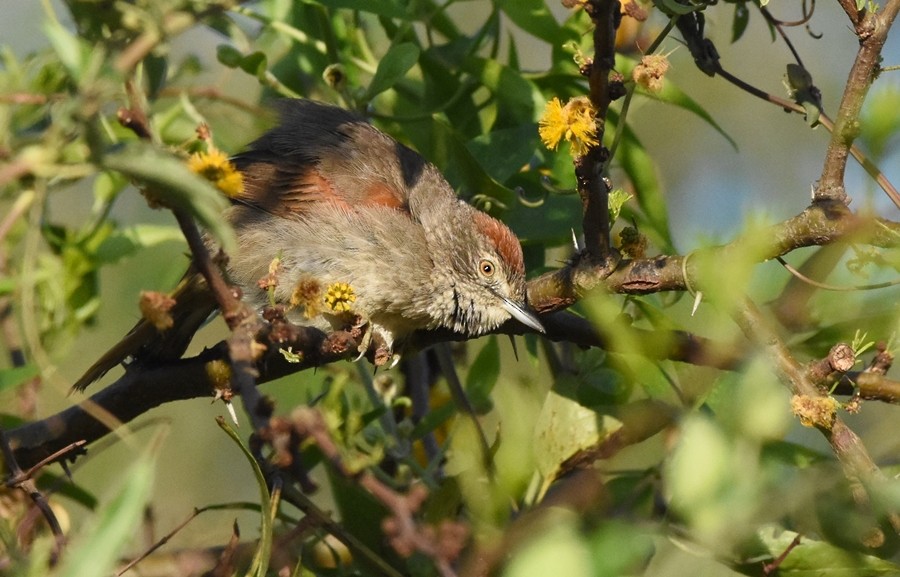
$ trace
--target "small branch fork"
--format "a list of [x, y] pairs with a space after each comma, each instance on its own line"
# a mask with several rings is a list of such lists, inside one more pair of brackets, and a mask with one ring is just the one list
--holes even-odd
[[[841, 372], [852, 366], [855, 361], [853, 351], [845, 343], [834, 346], [827, 359], [804, 368], [794, 358], [787, 347], [754, 304], [747, 299], [733, 317], [747, 337], [758, 344], [772, 361], [774, 366], [794, 395], [792, 406], [796, 415], [805, 423], [818, 429], [829, 442], [847, 478], [851, 482], [854, 499], [862, 506], [870, 506], [869, 490], [886, 482], [886, 478], [871, 458], [861, 440], [837, 414], [837, 404], [821, 386], [833, 372]], [[894, 511], [887, 514], [887, 519], [896, 533], [900, 533], [900, 514]], [[884, 542], [884, 537], [882, 533], [880, 537], [873, 539], [873, 543]], [[876, 526], [872, 531], [881, 532]]]
[[336, 471], [346, 478], [354, 480], [387, 508], [392, 514], [383, 521], [383, 529], [391, 545], [397, 553], [406, 558], [418, 551], [433, 560], [440, 574], [445, 577], [455, 576], [452, 564], [459, 556], [465, 545], [469, 535], [468, 527], [461, 523], [445, 520], [437, 528], [417, 523], [415, 517], [428, 495], [427, 489], [420, 485], [414, 485], [406, 495], [397, 492], [383, 483], [368, 470], [354, 472], [345, 465], [340, 450], [331, 437], [323, 418], [317, 410], [310, 408], [298, 408], [290, 416], [290, 424], [301, 439], [309, 438], [313, 440]]
[[885, 41], [900, 8], [900, 0], [888, 0], [881, 12], [858, 11], [854, 0], [840, 0], [840, 4], [844, 9], [853, 25], [860, 42], [860, 46], [850, 72], [838, 111], [825, 159], [822, 174], [813, 200], [836, 200], [847, 203], [849, 199], [844, 189], [844, 176], [848, 154], [858, 132], [859, 116], [867, 93], [879, 70], [879, 61]]

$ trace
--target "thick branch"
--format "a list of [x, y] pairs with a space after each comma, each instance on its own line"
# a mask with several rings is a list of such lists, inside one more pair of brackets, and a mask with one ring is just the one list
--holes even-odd
[[[580, 267], [578, 263], [529, 282], [529, 296], [533, 306], [542, 312], [548, 338], [584, 346], [613, 347], [588, 321], [570, 314], [546, 314], [573, 304], [585, 291], [604, 283], [608, 290], [621, 293], [638, 294], [686, 289], [684, 256], [660, 256], [626, 262], [604, 281], [593, 267]], [[753, 243], [760, 259], [772, 258], [799, 247], [825, 244], [854, 235], [854, 240], [880, 246], [895, 246], [900, 225], [889, 221], [861, 219], [839, 203], [813, 205], [799, 215], [750, 238], [740, 238], [728, 245], [708, 249], [709, 259], [691, 258], [687, 264], [688, 277], [695, 276], [694, 268], [700, 261], [715, 262], [734, 257]], [[205, 368], [207, 362], [226, 358], [224, 344], [193, 358], [158, 367], [136, 367], [113, 385], [89, 399], [121, 422], [128, 422], [152, 408], [171, 401], [212, 395], [214, 385]], [[261, 383], [307, 368], [349, 357], [356, 348], [349, 333], [334, 333], [327, 337], [318, 331], [274, 323], [268, 338], [271, 345], [268, 357], [255, 361]], [[43, 421], [9, 431], [10, 441], [20, 462], [25, 468], [61, 447], [78, 440], [94, 441], [108, 433], [110, 429], [80, 407], [73, 408]], [[674, 332], [667, 337], [668, 348], [653, 351], [661, 358], [734, 370], [744, 359], [726, 347], [688, 333]], [[877, 384], [865, 377], [865, 396], [892, 401], [896, 400], [896, 388], [882, 379]], [[463, 338], [448, 331], [432, 331], [417, 334], [416, 341], [422, 347], [438, 342]], [[277, 352], [278, 347], [289, 347], [301, 355], [302, 363], [288, 364]], [[521, 335], [526, 329], [515, 323], [507, 323], [496, 332]], [[760, 250], [760, 234], [765, 242]], [[629, 331], [641, 332], [632, 326]]]
[[[110, 433], [109, 422], [127, 423], [155, 407], [169, 402], [201, 397], [211, 398], [218, 383], [210, 370], [210, 362], [228, 360], [227, 345], [223, 342], [193, 358], [180, 360], [155, 368], [138, 366], [110, 385], [82, 402], [48, 418], [8, 431], [7, 438], [16, 458], [23, 468], [27, 468], [62, 447], [79, 440], [92, 442]], [[267, 382], [297, 371], [352, 357], [356, 350], [356, 342], [346, 333], [338, 332], [327, 335], [316, 329], [292, 327], [290, 336], [278, 331], [276, 326], [267, 339], [273, 343], [268, 354], [256, 363], [260, 373], [258, 383]], [[298, 362], [289, 362], [278, 352], [279, 344], [294, 351], [304, 351]], [[98, 420], [98, 415], [106, 415], [104, 421]]]
[[579, 261], [531, 280], [528, 284], [529, 304], [540, 313], [563, 309], [573, 304], [588, 292], [602, 284], [610, 292], [629, 294], [646, 294], [665, 291], [686, 291], [690, 282], [696, 283], [698, 268], [702, 262], [726, 262], [738, 255], [745, 259], [751, 253], [761, 262], [786, 254], [798, 248], [825, 245], [843, 239], [851, 238], [856, 242], [882, 247], [897, 246], [900, 233], [900, 224], [892, 221], [859, 217], [852, 213], [841, 203], [816, 203], [798, 215], [761, 231], [757, 230], [726, 245], [698, 250], [685, 262], [686, 257], [675, 255], [623, 261], [612, 274], [600, 276], [590, 264]]

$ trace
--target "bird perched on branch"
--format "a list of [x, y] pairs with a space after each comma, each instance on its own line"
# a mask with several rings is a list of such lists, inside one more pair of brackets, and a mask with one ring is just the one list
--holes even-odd
[[[235, 195], [225, 216], [235, 229], [239, 249], [229, 256], [225, 270], [228, 280], [241, 288], [245, 300], [258, 309], [270, 304], [284, 305], [292, 321], [325, 329], [345, 327], [354, 322], [365, 330], [359, 353], [363, 354], [373, 345], [381, 352], [374, 357], [384, 362], [406, 345], [416, 330], [447, 329], [469, 336], [484, 334], [512, 318], [538, 332], [544, 329], [527, 307], [522, 249], [517, 238], [504, 224], [459, 199], [436, 167], [351, 112], [309, 100], [287, 100], [280, 103], [280, 123], [231, 160], [243, 176], [244, 189]], [[199, 316], [216, 308], [211, 298], [201, 299], [194, 294], [207, 289], [196, 277], [187, 276], [175, 293], [174, 328], [161, 331], [143, 321], [74, 385], [81, 390], [125, 358], [145, 364], [180, 357], [193, 333], [178, 328], [187, 318], [197, 330]], [[181, 302], [192, 303], [193, 311], [182, 310]]]

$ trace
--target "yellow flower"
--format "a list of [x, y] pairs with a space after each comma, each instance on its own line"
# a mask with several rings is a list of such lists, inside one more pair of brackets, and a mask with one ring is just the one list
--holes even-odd
[[539, 133], [543, 143], [551, 150], [556, 148], [563, 139], [571, 143], [573, 156], [583, 156], [591, 146], [595, 146], [599, 143], [594, 116], [594, 110], [589, 100], [585, 97], [577, 97], [570, 100], [564, 105], [555, 97], [549, 101], [539, 122]]
[[547, 103], [544, 112], [539, 122], [539, 133], [542, 141], [547, 148], [553, 150], [558, 146], [559, 142], [564, 136], [567, 129], [566, 116], [562, 105], [559, 98], [555, 97]]
[[332, 310], [336, 312], [347, 312], [351, 310], [351, 304], [356, 300], [356, 296], [352, 287], [347, 283], [338, 282], [329, 286], [325, 298], [326, 305]]
[[217, 149], [212, 148], [207, 152], [199, 152], [192, 155], [188, 161], [188, 167], [194, 172], [214, 184], [222, 193], [231, 198], [235, 197], [241, 194], [243, 190], [243, 180], [242, 175], [229, 160], [227, 156]]

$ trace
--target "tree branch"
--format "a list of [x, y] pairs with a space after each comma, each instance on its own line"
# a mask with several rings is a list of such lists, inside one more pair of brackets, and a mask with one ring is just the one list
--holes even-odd
[[900, 0], [890, 0], [881, 13], [862, 12], [857, 13], [853, 2], [848, 0], [841, 3], [855, 27], [856, 33], [860, 40], [860, 46], [850, 72], [834, 124], [834, 128], [826, 153], [822, 174], [814, 194], [814, 201], [832, 200], [848, 203], [848, 197], [844, 188], [844, 176], [848, 155], [859, 130], [859, 114], [868, 91], [877, 74], [882, 49], [887, 38], [888, 33], [900, 7]]

